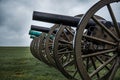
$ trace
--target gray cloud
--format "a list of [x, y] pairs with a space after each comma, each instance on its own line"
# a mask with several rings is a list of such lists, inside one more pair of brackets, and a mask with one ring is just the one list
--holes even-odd
[[[49, 27], [54, 24], [49, 24], [41, 22], [38, 22], [32, 21], [32, 13], [34, 10], [44, 12], [54, 13], [58, 14], [69, 15], [73, 16], [81, 13], [85, 13], [89, 8], [99, 0], [67, 0], [0, 0], [0, 39], [0, 46], [9, 46], [13, 45], [22, 46], [29, 46], [31, 40], [29, 38], [28, 31], [29, 33], [30, 25], [33, 24]], [[118, 11], [117, 13], [119, 13]]]

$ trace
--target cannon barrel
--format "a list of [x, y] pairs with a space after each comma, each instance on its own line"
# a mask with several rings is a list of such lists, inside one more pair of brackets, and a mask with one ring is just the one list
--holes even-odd
[[[30, 38], [35, 39], [33, 38], [38, 37], [43, 33], [41, 32], [48, 33], [50, 30], [50, 28], [43, 27], [34, 25], [31, 25], [31, 28], [29, 32]], [[50, 38], [53, 39], [53, 37], [55, 36], [51, 35]], [[52, 32], [55, 33], [58, 31], [56, 30], [54, 31]]]
[[37, 36], [34, 35], [30, 35], [30, 38], [33, 39]]
[[34, 30], [30, 30], [29, 33], [29, 35], [33, 35], [37, 37], [41, 35], [42, 33], [42, 32]]
[[48, 33], [50, 29], [50, 28], [43, 27], [41, 26], [31, 25], [31, 30], [33, 30], [43, 32]]
[[48, 13], [46, 13], [34, 11], [33, 14], [33, 20], [36, 20], [46, 22], [54, 23], [58, 24], [62, 24], [72, 26], [77, 26], [79, 21], [80, 21], [80, 18], [76, 17], [67, 16], [54, 14]]
[[[47, 13], [34, 11], [33, 14], [33, 20], [41, 21], [46, 22], [58, 24], [61, 24], [74, 27], [77, 27], [81, 19], [81, 17], [75, 17], [62, 15]], [[88, 23], [86, 28], [90, 26], [95, 26], [96, 24], [91, 18]], [[109, 25], [113, 26], [113, 23], [109, 21], [103, 20], [98, 20], [100, 21], [106, 25], [107, 22], [107, 26], [109, 22]], [[119, 27], [120, 26], [120, 22], [118, 22]]]
[[[55, 14], [40, 12], [34, 11], [33, 14], [33, 20], [41, 21], [46, 22], [58, 24], [61, 24], [70, 26], [77, 27], [79, 22], [81, 18], [80, 17], [76, 17], [61, 15]], [[87, 26], [95, 26], [96, 25], [94, 21], [92, 20], [90, 20]], [[102, 21], [103, 21], [103, 20], [102, 19]]]
[[[41, 26], [31, 25], [31, 30], [40, 31], [41, 32], [48, 33], [50, 30], [50, 28], [43, 27]], [[56, 33], [58, 31], [56, 30], [52, 33]]]

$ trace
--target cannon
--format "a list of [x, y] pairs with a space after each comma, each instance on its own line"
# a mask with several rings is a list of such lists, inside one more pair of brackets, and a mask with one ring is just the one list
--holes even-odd
[[[58, 57], [59, 55], [55, 54], [58, 52], [58, 54], [61, 54], [57, 51], [60, 49], [57, 48], [53, 48], [56, 50], [54, 52], [56, 57], [58, 58], [55, 58], [55, 61], [57, 59], [56, 64], [60, 66], [58, 66], [60, 69], [60, 71], [61, 69], [63, 74], [69, 78], [72, 78], [68, 75], [70, 74], [66, 74], [68, 71], [65, 73], [65, 69], [62, 70], [60, 65], [59, 63], [61, 63]], [[58, 47], [58, 43], [57, 42], [59, 41], [56, 41], [57, 40], [61, 39], [57, 37], [59, 36], [55, 37], [56, 39], [55, 40], [55, 46], [57, 45]], [[71, 51], [66, 52], [68, 51], [60, 52], [64, 54], [66, 53], [73, 53], [73, 49], [71, 49]], [[72, 59], [71, 64], [75, 63]], [[64, 44], [66, 43], [68, 43], [64, 41]], [[91, 26], [95, 26], [93, 25], [88, 25]], [[66, 54], [64, 57], [65, 59]], [[73, 44], [71, 43], [70, 43], [68, 44]], [[86, 52], [87, 52], [87, 50], [85, 50]], [[92, 58], [91, 62], [93, 60]], [[108, 42], [107, 44], [109, 44]], [[94, 45], [96, 45], [95, 43]], [[89, 51], [88, 49], [88, 53]], [[85, 60], [87, 61], [89, 60]], [[108, 22], [107, 21], [107, 23], [108, 23]], [[112, 25], [111, 24], [111, 26], [112, 26]], [[87, 29], [88, 29], [88, 28], [87, 27]], [[59, 33], [59, 35], [60, 35], [60, 34]], [[63, 43], [63, 40], [62, 41]], [[65, 46], [66, 45], [64, 45], [64, 46]], [[90, 45], [89, 44], [89, 46], [90, 46]], [[87, 48], [87, 47], [86, 46], [86, 48]], [[69, 54], [69, 55], [70, 55], [71, 54]], [[58, 56], [56, 56], [56, 55], [57, 55]], [[71, 59], [71, 58], [70, 57], [70, 59]], [[88, 62], [88, 63], [89, 63], [90, 62]], [[62, 64], [62, 66], [63, 66], [63, 65]], [[88, 65], [87, 66], [88, 68]], [[76, 72], [75, 71], [75, 73], [76, 73]]]
[[[33, 35], [36, 36], [32, 41], [30, 47], [31, 52], [33, 55], [34, 56], [40, 60], [41, 61], [50, 66], [53, 66], [52, 63], [51, 64], [47, 57], [45, 51], [45, 45], [46, 35], [47, 37], [50, 30], [51, 32], [51, 29], [49, 28], [38, 26], [32, 25], [30, 31], [29, 30], [29, 35]], [[53, 37], [53, 35], [49, 36], [50, 39], [54, 38]], [[55, 30], [54, 33], [56, 32]]]
[[[44, 36], [45, 38], [41, 38], [41, 35], [40, 38], [39, 38], [41, 41], [43, 41], [43, 42], [39, 42], [39, 43], [35, 42], [36, 44], [39, 44], [39, 51], [40, 51], [38, 55], [41, 55], [42, 56], [43, 54], [45, 55], [43, 57], [46, 57], [46, 59], [48, 59], [49, 60], [43, 61], [45, 64], [46, 62], [52, 63], [52, 66], [54, 66], [55, 68], [56, 65], [54, 59], [53, 59], [53, 52], [52, 51], [54, 50], [52, 48], [53, 48], [53, 45], [52, 44], [53, 44], [53, 38], [55, 37], [55, 34], [58, 30], [55, 29], [58, 29], [59, 27], [58, 25], [54, 25], [51, 29], [50, 28], [40, 27], [40, 26], [35, 26], [35, 25], [33, 25], [31, 26], [31, 30], [37, 30], [38, 31], [44, 32], [47, 33], [47, 36]], [[42, 47], [44, 46], [42, 44], [44, 44], [45, 45], [45, 50], [44, 53], [42, 53], [43, 51], [41, 52], [41, 50], [44, 50]], [[32, 35], [35, 34], [36, 31], [35, 32], [29, 32], [30, 35]], [[69, 33], [67, 31], [64, 31], [67, 34]], [[74, 30], [71, 31], [74, 33]], [[42, 39], [45, 39], [45, 40], [42, 40]], [[39, 34], [39, 33], [36, 33]], [[36, 54], [36, 53], [33, 53]], [[40, 56], [37, 56], [40, 57]], [[44, 42], [44, 41], [46, 41]], [[32, 44], [32, 43], [31, 44]], [[31, 45], [32, 46], [32, 45]], [[36, 46], [35, 47], [36, 47]], [[36, 52], [36, 51], [35, 51]], [[41, 52], [41, 53], [40, 52]], [[42, 55], [41, 55], [42, 54]], [[46, 54], [47, 54], [47, 55]], [[46, 55], [46, 56], [45, 56]]]
[[[33, 56], [37, 58], [39, 60], [43, 62], [42, 55], [41, 57], [42, 53], [40, 55], [39, 52], [41, 49], [40, 50], [39, 45], [43, 35], [43, 33], [39, 34], [41, 32], [30, 30], [29, 35], [30, 33], [30, 38], [31, 36], [33, 40], [32, 41], [30, 45], [30, 50]], [[37, 37], [36, 35], [37, 33]]]
[[[58, 28], [59, 28], [55, 36], [54, 42], [51, 43], [55, 45], [53, 47], [52, 45], [54, 59], [58, 69], [69, 79], [74, 80], [78, 80], [81, 78], [84, 80], [93, 80], [91, 79], [100, 80], [113, 80], [116, 73], [120, 65], [120, 25], [119, 21], [117, 21], [111, 5], [112, 4], [119, 3], [120, 0], [101, 0], [92, 7], [81, 17], [74, 17], [61, 15], [53, 14], [38, 12], [34, 12], [33, 15], [33, 20], [43, 21], [52, 23], [59, 24]], [[107, 7], [110, 17], [112, 20], [113, 21], [108, 21], [104, 19], [99, 19], [95, 16], [97, 12], [103, 8], [103, 7]], [[77, 28], [76, 29], [76, 31], [70, 31], [70, 29], [68, 29], [73, 27]], [[69, 32], [69, 35], [64, 32], [65, 31]], [[73, 65], [74, 69], [70, 67]], [[44, 45], [48, 45], [48, 42], [47, 44]]]
[[[47, 35], [44, 32], [46, 31], [43, 31], [43, 32], [39, 32], [39, 31], [32, 30], [32, 29], [29, 31], [29, 34], [31, 39], [32, 38], [33, 39], [30, 45], [30, 49], [33, 56], [36, 57], [39, 60], [47, 64], [47, 65], [51, 65], [48, 63], [48, 61], [46, 61], [46, 57], [44, 57], [44, 52], [42, 52], [42, 48], [41, 47], [42, 42], [45, 36]], [[43, 28], [43, 27], [40, 27]], [[36, 26], [35, 26], [36, 27]], [[42, 30], [42, 29], [41, 30]], [[42, 53], [41, 52], [42, 52]]]
[[[52, 48], [53, 40], [55, 35], [58, 30], [56, 29], [58, 29], [58, 25], [54, 25], [53, 27], [49, 28], [38, 26], [33, 25], [32, 24], [31, 29], [29, 33], [31, 35], [40, 36], [38, 37], [37, 37], [34, 39], [33, 40], [31, 43], [31, 50], [32, 54], [36, 57], [41, 61], [47, 64], [47, 65], [56, 67], [55, 61], [54, 61], [52, 53]], [[43, 34], [41, 34], [41, 36], [39, 31], [43, 32]], [[66, 31], [63, 32], [68, 33]]]
[[[60, 26], [65, 28], [61, 28], [63, 29], [61, 31], [60, 28], [58, 33], [57, 35], [56, 33], [55, 39], [54, 43], [55, 41], [55, 45], [57, 42], [57, 46], [53, 46], [55, 47], [51, 46], [54, 48], [52, 48], [54, 51], [52, 53], [54, 53], [53, 56], [54, 54], [54, 61], [51, 57], [49, 58], [53, 60], [52, 62], [54, 62], [55, 59], [57, 67], [62, 73], [63, 74], [69, 79], [75, 78], [73, 76], [73, 72], [71, 75], [71, 72], [76, 71], [76, 67], [75, 69], [71, 71], [70, 69], [68, 72], [67, 68], [68, 70], [70, 66], [71, 67], [71, 66], [74, 67], [73, 61], [72, 60], [72, 65], [70, 65], [72, 66], [68, 65], [65, 66], [69, 66], [64, 68], [65, 65], [64, 64], [68, 62], [69, 62], [69, 58], [66, 62], [61, 62], [58, 57], [59, 56], [60, 58], [60, 55], [57, 54], [59, 54], [59, 50], [60, 49], [61, 52], [62, 49], [65, 50], [64, 48], [66, 48], [66, 50], [69, 49], [69, 51], [67, 52], [68, 51], [63, 51], [63, 54], [65, 52], [66, 53], [70, 53], [70, 54], [69, 55], [73, 56], [74, 51], [73, 53], [73, 47], [72, 48], [73, 44], [72, 44], [75, 31], [73, 30], [69, 27], [65, 26]], [[61, 39], [60, 42], [60, 44], [62, 43], [62, 46], [60, 45], [60, 48], [59, 48], [58, 47], [58, 43], [59, 45], [58, 40]], [[98, 19], [103, 20], [104, 20], [104, 19], [98, 16], [96, 16]], [[67, 58], [66, 54], [63, 59], [63, 61]], [[48, 56], [50, 52], [51, 53], [52, 52], [46, 51], [48, 50], [44, 50], [48, 53]], [[74, 58], [72, 57], [70, 58], [74, 60]], [[50, 39], [45, 40], [47, 41], [48, 43], [49, 41], [46, 40], [49, 40]], [[62, 35], [58, 36], [58, 34], [60, 34]], [[47, 43], [46, 43], [46, 45], [50, 45]], [[81, 16], [83, 15], [78, 15]], [[68, 43], [67, 45], [65, 44]], [[69, 37], [69, 41], [68, 39]], [[51, 51], [53, 50], [49, 50]], [[71, 51], [72, 53], [71, 55], [71, 53]], [[36, 29], [37, 31], [37, 28]]]

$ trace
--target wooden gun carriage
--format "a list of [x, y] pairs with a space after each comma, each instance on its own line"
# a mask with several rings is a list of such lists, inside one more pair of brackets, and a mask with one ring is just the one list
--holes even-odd
[[[59, 70], [62, 74], [70, 80], [81, 80], [79, 79], [88, 80], [94, 80], [92, 79], [99, 80], [112, 80], [115, 78], [115, 74], [119, 68], [120, 66], [120, 22], [117, 20], [111, 5], [114, 4], [119, 4], [119, 0], [101, 0], [98, 2], [89, 9], [85, 14], [81, 14], [73, 17], [72, 16], [68, 16], [55, 14], [40, 12], [34, 11], [33, 14], [33, 20], [47, 22], [56, 24], [53, 27], [49, 28], [41, 28], [42, 29], [41, 31], [39, 26], [32, 26], [30, 30], [34, 30], [42, 32], [43, 33], [39, 36], [34, 38], [31, 43], [31, 51], [34, 56], [45, 63], [50, 66], [52, 66]], [[103, 7], [107, 7], [107, 9], [111, 19], [111, 21], [108, 20], [96, 15], [96, 14], [100, 9], [101, 11]]]

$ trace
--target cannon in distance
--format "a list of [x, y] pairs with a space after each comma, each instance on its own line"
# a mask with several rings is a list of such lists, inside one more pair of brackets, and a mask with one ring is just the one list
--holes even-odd
[[[75, 17], [62, 15], [47, 13], [34, 11], [33, 14], [33, 20], [41, 21], [46, 22], [58, 24], [61, 24], [74, 27], [77, 27], [81, 19], [81, 17]], [[104, 20], [100, 20], [100, 23], [101, 21], [104, 25], [109, 26], [107, 25], [112, 26], [113, 26], [113, 23], [109, 21]], [[89, 21], [86, 28], [90, 26], [95, 26], [96, 24], [92, 19], [90, 20]], [[119, 27], [120, 25], [120, 23], [118, 22]]]
[[48, 33], [50, 29], [50, 28], [43, 27], [41, 26], [31, 25], [31, 30], [33, 30], [43, 32]]
[[[41, 26], [31, 25], [31, 30], [40, 31], [41, 32], [48, 33], [50, 30], [50, 28], [43, 27]], [[56, 33], [58, 31], [56, 30], [53, 32]]]
[[[33, 38], [38, 37], [42, 35], [42, 33], [50, 33], [48, 32], [52, 29], [50, 28], [43, 27], [41, 26], [31, 25], [31, 28], [29, 32], [30, 38], [35, 39]], [[55, 33], [59, 30], [54, 30], [53, 33]], [[50, 38], [53, 38], [55, 36], [51, 35]], [[65, 32], [67, 33], [66, 30]]]

